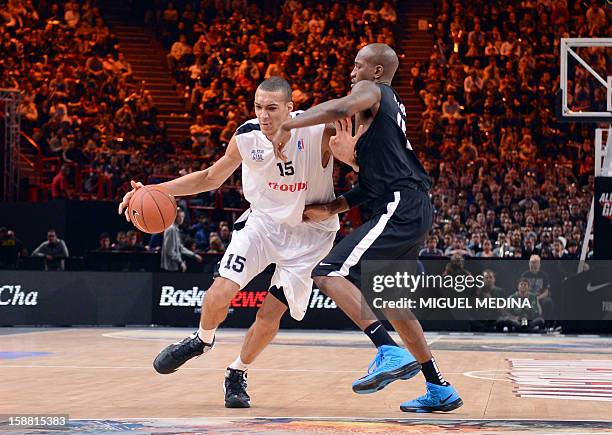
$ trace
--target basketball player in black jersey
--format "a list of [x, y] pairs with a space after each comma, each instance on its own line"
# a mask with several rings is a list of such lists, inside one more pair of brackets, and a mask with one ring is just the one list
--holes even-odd
[[[351, 75], [352, 89], [350, 95], [323, 103], [284, 123], [273, 140], [278, 158], [284, 159], [283, 148], [291, 129], [319, 124], [336, 122], [336, 136], [329, 142], [335, 157], [352, 166], [358, 173], [359, 185], [329, 204], [306, 206], [304, 219], [322, 220], [367, 201], [372, 208], [373, 217], [342, 240], [313, 271], [313, 277], [317, 286], [335, 301], [338, 305], [369, 337], [379, 349], [367, 375], [354, 382], [353, 391], [362, 394], [378, 391], [397, 379], [409, 379], [422, 370], [426, 380], [427, 394], [399, 405], [402, 411], [413, 412], [451, 411], [464, 404], [454, 388], [442, 376], [431, 353], [418, 320], [409, 312], [386, 315], [410, 352], [398, 346], [371, 311], [362, 301], [362, 297], [357, 285], [361, 285], [361, 261], [366, 260], [416, 260], [420, 249], [432, 226], [432, 205], [428, 194], [432, 183], [406, 137], [406, 117], [404, 107], [399, 96], [391, 86], [391, 81], [399, 64], [398, 57], [392, 48], [385, 44], [370, 44], [361, 49], [356, 57]], [[353, 115], [358, 129], [353, 137], [350, 119]]]

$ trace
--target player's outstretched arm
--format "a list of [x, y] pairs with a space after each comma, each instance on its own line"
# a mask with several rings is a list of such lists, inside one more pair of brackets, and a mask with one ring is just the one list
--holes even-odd
[[322, 204], [314, 204], [306, 205], [303, 214], [303, 221], [308, 222], [317, 222], [325, 220], [335, 215], [346, 211], [350, 208], [345, 198], [341, 196], [331, 202]]
[[350, 95], [322, 103], [309, 109], [290, 120], [285, 121], [280, 128], [286, 131], [297, 128], [327, 123], [351, 117], [359, 112], [365, 111], [370, 109], [380, 102], [381, 96], [380, 90], [377, 85], [372, 82], [363, 80], [357, 83], [353, 86]]
[[367, 201], [367, 196], [357, 184], [352, 189], [329, 203], [319, 204], [314, 204], [306, 205], [303, 214], [303, 220], [307, 222], [312, 221], [316, 222], [325, 220], [337, 214], [345, 212], [354, 207], [366, 201]]
[[[167, 182], [158, 184], [167, 189], [169, 193], [175, 196], [186, 196], [216, 189], [220, 187], [232, 174], [241, 164], [242, 159], [234, 136], [230, 141], [225, 154], [220, 159], [207, 169], [191, 173]], [[132, 190], [125, 194], [121, 203], [119, 204], [118, 213], [121, 214], [126, 210], [130, 200], [135, 191], [144, 185], [139, 182], [131, 181]], [[130, 220], [126, 213], [126, 219]]]
[[377, 85], [372, 82], [363, 80], [357, 83], [353, 86], [350, 95], [322, 103], [307, 110], [298, 116], [284, 122], [271, 140], [274, 147], [275, 155], [282, 160], [287, 160], [283, 152], [283, 148], [290, 136], [289, 132], [293, 129], [304, 127], [330, 123], [342, 119], [351, 117], [357, 113], [363, 111], [368, 110], [374, 107], [380, 102], [381, 96], [380, 90]]

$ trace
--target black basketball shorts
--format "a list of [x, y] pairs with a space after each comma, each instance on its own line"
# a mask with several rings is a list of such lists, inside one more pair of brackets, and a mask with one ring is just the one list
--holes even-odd
[[431, 228], [433, 217], [433, 209], [428, 193], [416, 190], [395, 191], [388, 201], [383, 201], [374, 208], [374, 216], [340, 241], [320, 263], [313, 270], [312, 276], [340, 276], [345, 277], [359, 287], [361, 283], [361, 262], [365, 260], [381, 260], [385, 261], [404, 260], [417, 260], [418, 253]]

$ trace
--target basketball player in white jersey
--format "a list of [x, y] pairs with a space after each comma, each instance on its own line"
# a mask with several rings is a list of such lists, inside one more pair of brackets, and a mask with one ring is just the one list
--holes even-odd
[[[336, 215], [321, 222], [303, 223], [302, 216], [305, 205], [329, 202], [335, 198], [332, 175], [333, 159], [329, 147], [329, 140], [334, 131], [333, 127], [319, 125], [294, 130], [286, 148], [287, 161], [277, 160], [270, 139], [283, 122], [298, 114], [293, 112], [290, 83], [279, 77], [271, 77], [260, 84], [255, 94], [255, 110], [257, 118], [247, 122], [237, 129], [228, 146], [225, 155], [210, 167], [161, 184], [174, 196], [186, 196], [217, 189], [241, 166], [244, 195], [251, 207], [236, 221], [232, 239], [220, 263], [219, 275], [207, 291], [203, 300], [199, 330], [185, 339], [163, 349], [154, 361], [154, 368], [161, 374], [172, 373], [191, 358], [202, 355], [213, 347], [216, 328], [226, 317], [230, 303], [236, 293], [271, 263], [275, 263], [276, 267], [268, 294], [257, 314], [256, 320], [247, 333], [239, 356], [227, 369], [225, 382], [225, 407], [250, 407], [250, 399], [246, 390], [246, 371], [248, 366], [274, 337], [278, 330], [280, 319], [288, 308], [292, 317], [298, 321], [304, 317], [310, 297], [313, 282], [311, 276], [312, 269], [330, 252], [339, 223]], [[132, 195], [143, 184], [132, 182], [133, 190], [127, 193], [119, 207], [120, 214], [125, 210]]]

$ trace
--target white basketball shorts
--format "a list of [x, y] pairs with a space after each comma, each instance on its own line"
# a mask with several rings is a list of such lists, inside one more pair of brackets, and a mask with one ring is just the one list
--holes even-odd
[[276, 269], [271, 281], [271, 286], [282, 287], [289, 306], [291, 316], [297, 320], [303, 319], [307, 309], [313, 285], [311, 274], [313, 269], [331, 250], [336, 232], [318, 229], [306, 224], [292, 226], [276, 223], [266, 216], [253, 211], [248, 217], [242, 229], [233, 231], [231, 241], [220, 263], [219, 275], [237, 283], [241, 289], [270, 264], [275, 263]]

